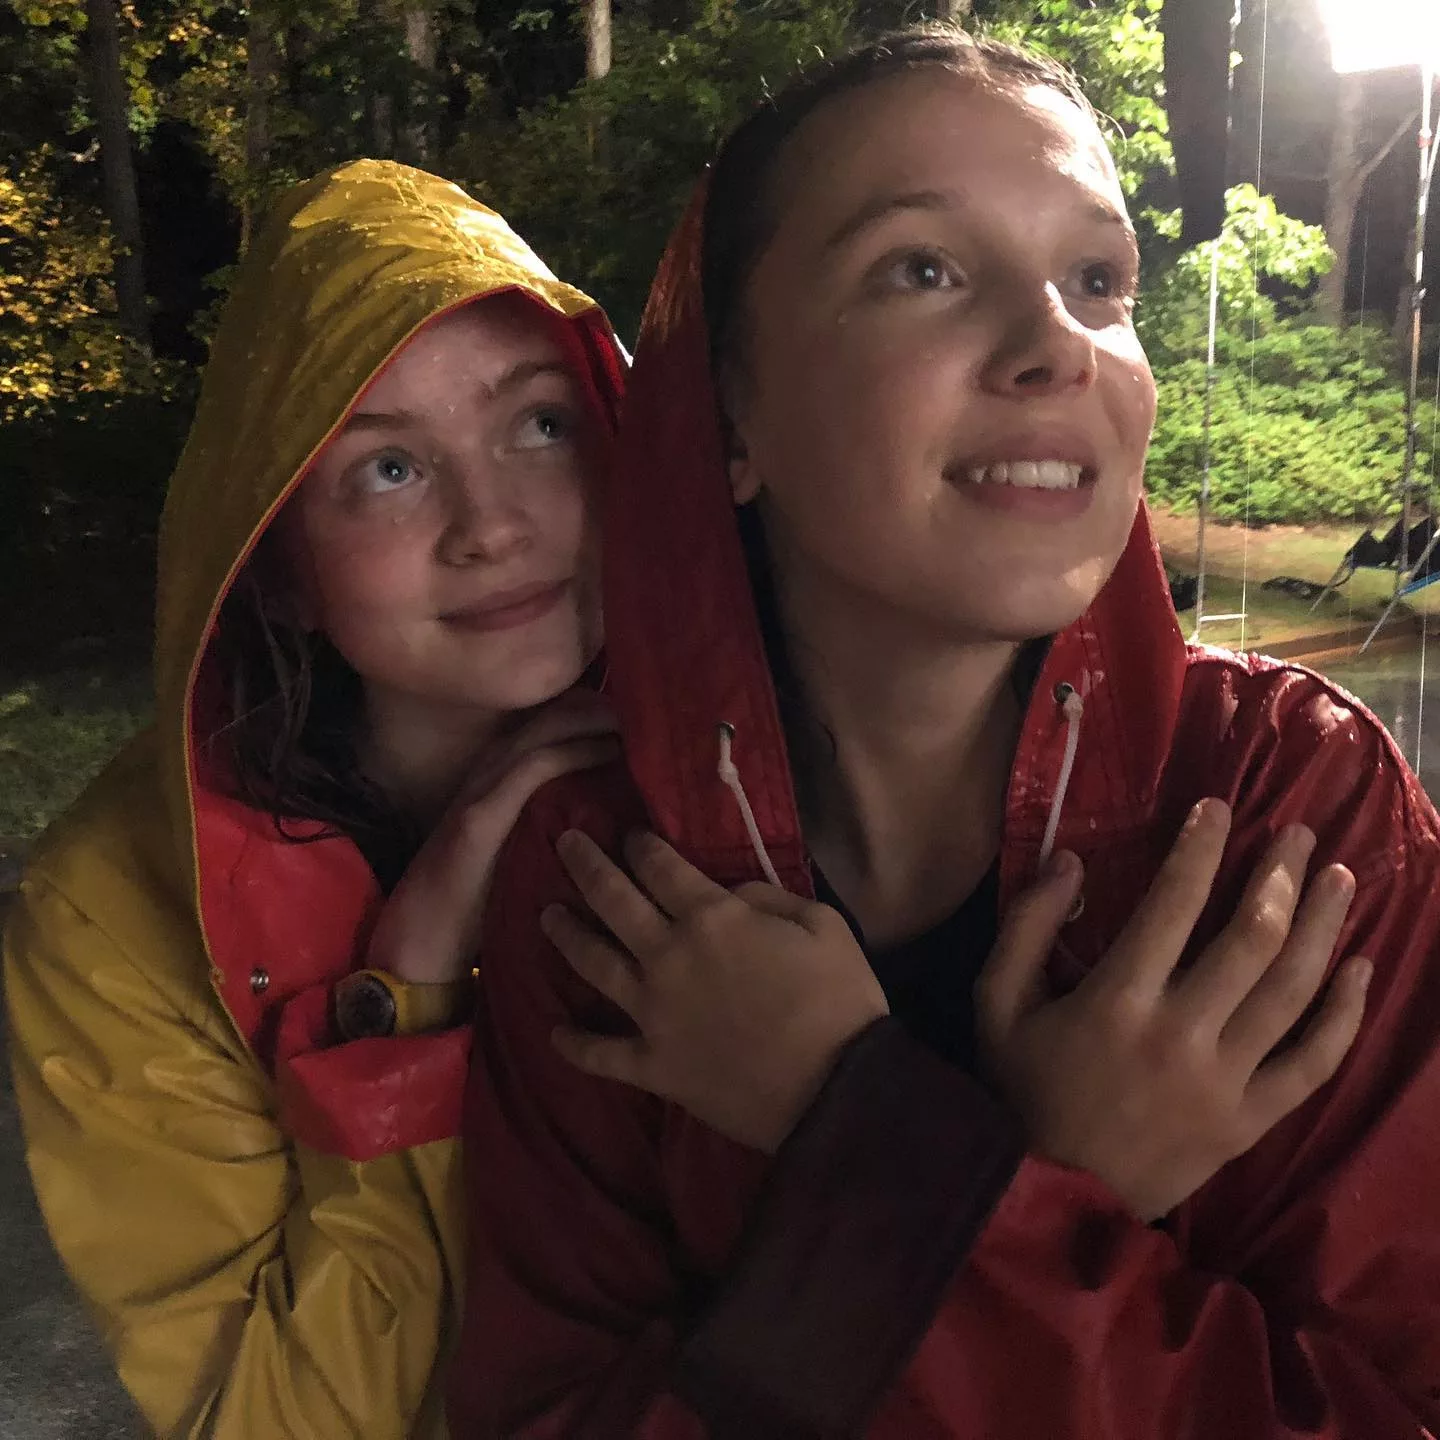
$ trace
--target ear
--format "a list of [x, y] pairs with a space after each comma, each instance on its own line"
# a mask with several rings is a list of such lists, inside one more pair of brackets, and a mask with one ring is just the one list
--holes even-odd
[[722, 403], [721, 419], [722, 439], [725, 447], [727, 472], [734, 503], [739, 506], [752, 502], [758, 495], [762, 487], [758, 472], [750, 459], [749, 448], [744, 436], [745, 410], [743, 385], [736, 382], [735, 377], [727, 375], [721, 379]]

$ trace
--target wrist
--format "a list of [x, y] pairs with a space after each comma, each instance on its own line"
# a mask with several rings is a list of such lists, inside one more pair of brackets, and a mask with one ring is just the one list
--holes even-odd
[[338, 981], [331, 996], [335, 1028], [343, 1040], [413, 1035], [452, 1027], [467, 1018], [473, 1006], [474, 989], [472, 976], [436, 983], [412, 983], [390, 972], [372, 968], [352, 973]]

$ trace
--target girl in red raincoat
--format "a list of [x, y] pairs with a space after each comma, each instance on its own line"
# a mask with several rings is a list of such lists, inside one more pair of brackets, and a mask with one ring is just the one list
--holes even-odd
[[[1159, 1440], [1162, 1436], [1416, 1440], [1440, 1422], [1440, 964], [1440, 825], [1384, 730], [1348, 696], [1306, 671], [1183, 644], [1140, 494], [1155, 391], [1130, 318], [1138, 280], [1134, 239], [1104, 140], [1070, 79], [1026, 52], [921, 30], [865, 48], [783, 93], [733, 136], [675, 237], [651, 296], [604, 518], [608, 667], [628, 764], [567, 778], [535, 799], [501, 864], [464, 1127], [471, 1220], [467, 1316], [450, 1406], [457, 1435], [982, 1437], [986, 1440]], [[1048, 972], [1027, 963], [1025, 940], [1059, 934]]]

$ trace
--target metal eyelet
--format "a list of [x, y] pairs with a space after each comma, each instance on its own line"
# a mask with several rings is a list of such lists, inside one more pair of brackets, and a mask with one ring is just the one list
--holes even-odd
[[1056, 703], [1063, 706], [1066, 702], [1075, 692], [1074, 686], [1068, 682], [1061, 681], [1055, 687], [1053, 693]]
[[262, 995], [268, 990], [270, 983], [270, 977], [267, 971], [262, 968], [257, 968], [251, 971], [249, 979], [250, 988], [253, 994]]

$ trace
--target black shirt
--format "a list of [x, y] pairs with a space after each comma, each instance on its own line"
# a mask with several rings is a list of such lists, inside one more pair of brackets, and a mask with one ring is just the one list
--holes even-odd
[[881, 949], [868, 945], [856, 921], [817, 868], [814, 873], [817, 899], [833, 907], [844, 917], [862, 947], [884, 991], [892, 1013], [911, 1036], [948, 1061], [972, 1072], [975, 1067], [974, 984], [995, 942], [998, 929], [999, 864], [995, 864], [959, 908], [933, 928], [897, 945]]

